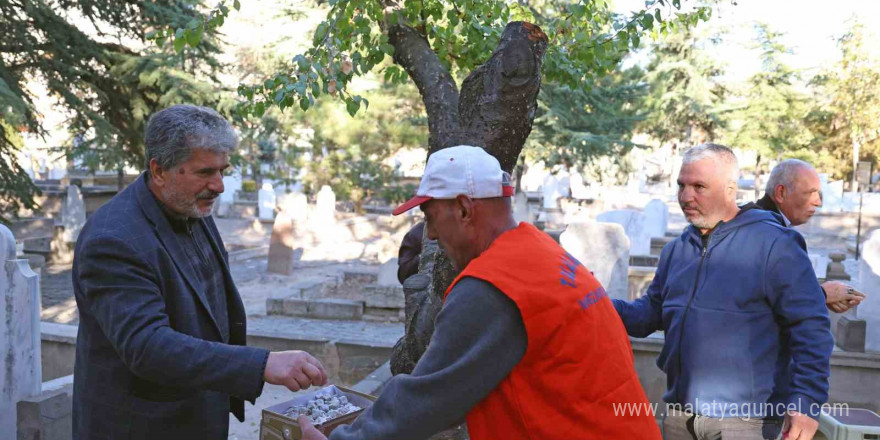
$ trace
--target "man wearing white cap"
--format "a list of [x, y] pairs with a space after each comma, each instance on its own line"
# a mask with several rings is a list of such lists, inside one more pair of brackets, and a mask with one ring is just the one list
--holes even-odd
[[[419, 205], [425, 214], [428, 239], [437, 240], [461, 272], [446, 292], [444, 307], [436, 317], [433, 338], [412, 374], [399, 374], [389, 381], [376, 402], [351, 425], [337, 428], [330, 440], [367, 439], [423, 439], [459, 423], [466, 417], [470, 439], [590, 439], [632, 438], [660, 440], [660, 434], [634, 369], [632, 351], [622, 323], [602, 287], [588, 271], [547, 235], [526, 223], [517, 225], [512, 215], [510, 198], [514, 191], [496, 159], [479, 147], [459, 146], [440, 150], [430, 156], [417, 195], [394, 211], [395, 216]], [[325, 438], [301, 416], [304, 440]]]

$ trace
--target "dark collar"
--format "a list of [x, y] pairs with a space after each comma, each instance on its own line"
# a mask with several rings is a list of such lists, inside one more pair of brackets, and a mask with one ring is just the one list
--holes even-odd
[[770, 194], [765, 194], [762, 198], [755, 202], [758, 207], [764, 210], [774, 212], [779, 214], [780, 212], [776, 204], [769, 195]]

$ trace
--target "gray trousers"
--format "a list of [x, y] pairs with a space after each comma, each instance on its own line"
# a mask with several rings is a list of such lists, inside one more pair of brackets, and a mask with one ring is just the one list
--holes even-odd
[[753, 418], [749, 419], [741, 418], [726, 418], [722, 419], [695, 415], [688, 413], [678, 412], [665, 415], [663, 422], [663, 440], [777, 440], [782, 438], [783, 420]]

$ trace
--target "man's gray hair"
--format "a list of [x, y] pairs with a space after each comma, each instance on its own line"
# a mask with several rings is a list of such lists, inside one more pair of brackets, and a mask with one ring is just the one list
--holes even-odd
[[231, 124], [215, 111], [209, 108], [191, 105], [175, 105], [158, 112], [151, 117], [146, 128], [145, 137], [146, 168], [149, 172], [151, 159], [155, 159], [163, 170], [172, 169], [190, 158], [194, 149], [203, 149], [221, 153], [229, 153], [237, 147], [238, 138]]
[[772, 169], [765, 188], [765, 193], [769, 195], [774, 194], [775, 189], [779, 185], [783, 185], [789, 191], [795, 190], [798, 172], [803, 169], [810, 170], [814, 169], [810, 164], [804, 161], [796, 159], [788, 159], [781, 162]]
[[711, 143], [704, 143], [693, 147], [685, 151], [682, 163], [687, 164], [699, 161], [705, 159], [711, 159], [718, 164], [728, 167], [731, 174], [729, 178], [734, 181], [737, 181], [739, 176], [738, 162], [735, 153], [728, 147], [723, 145]]

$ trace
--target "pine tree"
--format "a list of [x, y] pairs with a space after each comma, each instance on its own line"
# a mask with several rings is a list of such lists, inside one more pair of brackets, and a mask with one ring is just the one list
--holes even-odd
[[0, 98], [0, 217], [14, 215], [22, 207], [33, 208], [33, 196], [37, 190], [21, 166], [15, 162], [16, 152], [22, 148], [21, 131], [44, 136], [48, 127], [43, 126], [34, 106], [34, 98], [28, 86], [34, 83], [44, 85], [59, 107], [70, 115], [66, 123], [70, 135], [67, 144], [56, 146], [70, 158], [80, 157], [88, 168], [120, 169], [125, 166], [143, 166], [143, 127], [150, 114], [158, 109], [175, 103], [188, 102], [222, 107], [220, 91], [213, 85], [212, 74], [220, 67], [213, 57], [217, 52], [217, 40], [208, 32], [193, 32], [192, 41], [205, 40], [198, 47], [177, 52], [170, 45], [160, 48], [146, 42], [145, 30], [170, 24], [196, 29], [206, 19], [199, 11], [199, 3], [186, 1], [85, 0], [54, 2], [38, 0], [0, 0]]

